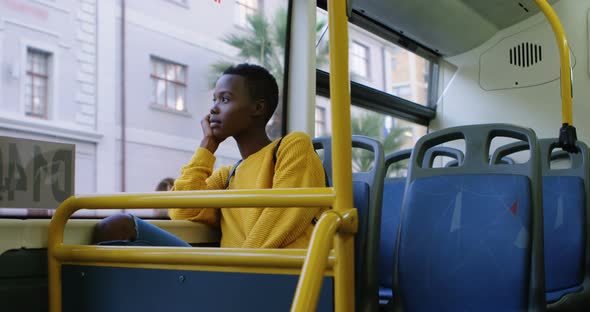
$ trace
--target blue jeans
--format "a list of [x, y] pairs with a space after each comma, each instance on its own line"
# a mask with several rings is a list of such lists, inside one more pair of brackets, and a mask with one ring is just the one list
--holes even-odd
[[132, 241], [128, 240], [117, 240], [101, 242], [97, 245], [107, 245], [130, 246], [165, 246], [186, 247], [190, 247], [192, 246], [179, 238], [166, 231], [143, 220], [131, 214], [128, 214], [133, 218], [136, 232], [136, 239]]

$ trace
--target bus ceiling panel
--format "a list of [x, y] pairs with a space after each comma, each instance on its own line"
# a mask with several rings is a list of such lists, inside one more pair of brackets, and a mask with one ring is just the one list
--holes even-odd
[[[443, 1], [421, 0], [353, 0], [353, 9], [368, 17], [433, 50], [444, 56], [456, 55], [470, 50], [480, 45], [490, 38], [498, 31], [535, 15], [539, 10], [532, 0], [497, 0], [493, 1], [471, 0], [451, 0]], [[552, 4], [559, 0], [547, 0]]]
[[[526, 19], [537, 14], [540, 10], [533, 0], [510, 0], [492, 1], [470, 0], [461, 0], [467, 5], [474, 9], [479, 14], [497, 26], [498, 28], [503, 29]], [[553, 4], [559, 0], [547, 0], [548, 3]]]

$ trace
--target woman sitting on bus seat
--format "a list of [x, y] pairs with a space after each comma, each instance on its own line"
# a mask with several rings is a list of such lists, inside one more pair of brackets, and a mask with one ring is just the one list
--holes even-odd
[[[226, 69], [216, 84], [210, 113], [201, 120], [203, 138], [199, 147], [188, 164], [181, 169], [181, 174], [174, 183], [173, 191], [198, 190], [319, 187], [325, 187], [325, 175], [321, 161], [315, 152], [310, 138], [305, 134], [295, 132], [273, 142], [268, 138], [265, 128], [278, 105], [278, 87], [275, 79], [264, 67], [248, 64], [242, 64]], [[196, 208], [192, 209], [168, 209], [172, 220], [188, 220], [221, 226], [221, 247], [263, 248], [304, 248], [308, 245], [315, 221], [325, 209], [315, 208], [241, 208], [237, 209], [215, 208]], [[93, 241], [105, 244], [174, 246], [191, 246], [172, 235], [130, 214], [122, 214], [106, 218], [96, 225]], [[213, 171], [216, 151], [220, 143], [230, 136], [236, 140], [242, 160], [233, 166], [225, 166]]]

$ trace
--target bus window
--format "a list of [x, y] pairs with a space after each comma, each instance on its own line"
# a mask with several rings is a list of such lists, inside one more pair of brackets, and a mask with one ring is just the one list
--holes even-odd
[[[155, 1], [150, 7], [138, 0], [93, 3], [70, 1], [55, 5], [45, 5], [32, 2], [20, 6], [0, 1], [0, 10], [14, 21], [1, 28], [3, 41], [11, 44], [0, 44], [0, 68], [10, 68], [12, 78], [0, 81], [0, 89], [11, 92], [0, 92], [0, 103], [17, 103], [3, 117], [18, 127], [1, 129], [0, 136], [75, 144], [75, 194], [130, 192], [152, 192], [162, 180], [179, 175], [180, 168], [189, 161], [201, 138], [200, 120], [210, 110], [213, 84], [228, 65], [246, 62], [264, 65], [277, 79], [280, 91], [278, 108], [267, 128], [270, 138], [275, 139], [283, 135], [283, 101], [288, 21], [289, 0], [179, 1]], [[226, 140], [216, 154], [216, 166], [233, 164], [241, 157], [233, 140]], [[0, 216], [24, 218], [52, 216], [52, 210], [0, 207]], [[78, 217], [102, 217], [119, 211], [81, 210], [74, 215]], [[142, 218], [161, 216], [151, 210], [133, 210]], [[21, 25], [39, 25], [31, 30]], [[75, 19], [70, 17], [70, 12], [78, 12]]]
[[[352, 23], [349, 23], [349, 67], [351, 80], [374, 89], [393, 95], [418, 104], [428, 106], [432, 67], [437, 65], [432, 61], [409, 51], [390, 41], [364, 29]], [[328, 43], [328, 33], [324, 27], [316, 45], [317, 63], [317, 68], [323, 71], [329, 72]], [[318, 25], [324, 25], [327, 18], [327, 12], [318, 7], [317, 12]]]
[[[384, 145], [384, 153], [388, 154], [395, 151], [408, 148], [412, 148], [418, 139], [427, 133], [427, 129], [425, 126], [410, 122], [406, 120], [355, 106], [353, 101], [351, 111], [352, 134], [368, 136], [378, 140]], [[331, 125], [330, 99], [319, 95], [316, 98], [316, 132], [316, 136], [325, 135], [330, 135]], [[368, 152], [358, 149], [353, 149], [353, 171], [357, 172], [370, 170], [373, 164], [365, 159], [372, 159]], [[323, 112], [318, 115], [318, 111]], [[401, 171], [399, 175], [404, 175]], [[394, 176], [398, 174], [392, 173]]]
[[[382, 34], [373, 25], [356, 17], [362, 27], [349, 22], [349, 68], [351, 80], [351, 111], [352, 133], [372, 137], [383, 143], [386, 154], [405, 148], [412, 148], [417, 140], [427, 132], [428, 123], [434, 116], [434, 111], [429, 105], [433, 86], [430, 82], [437, 63], [437, 58], [433, 55], [421, 56], [405, 49], [376, 33]], [[317, 7], [317, 25], [319, 30], [316, 41], [317, 90], [315, 114], [315, 136], [330, 135], [331, 119], [328, 78], [329, 70], [328, 30], [326, 25], [327, 11]], [[372, 166], [369, 153], [359, 149], [353, 149], [353, 171], [368, 171]], [[387, 176], [405, 176], [405, 170], [402, 164], [391, 169]], [[407, 114], [409, 107], [414, 113]], [[368, 32], [364, 27], [372, 29]]]

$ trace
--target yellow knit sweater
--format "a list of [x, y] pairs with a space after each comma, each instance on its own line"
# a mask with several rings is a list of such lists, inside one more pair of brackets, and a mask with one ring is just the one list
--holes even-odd
[[[220, 224], [222, 234], [221, 247], [263, 248], [307, 248], [313, 229], [312, 221], [314, 217], [318, 217], [324, 209], [316, 208], [244, 208], [235, 209], [198, 208], [194, 209], [168, 209], [172, 220], [189, 220], [214, 225]], [[302, 187], [325, 187], [325, 176], [323, 166], [313, 147], [311, 140], [306, 134], [295, 132], [284, 137], [278, 150], [276, 164], [273, 161], [274, 148], [278, 144], [278, 140], [271, 143], [242, 161], [230, 182], [229, 189], [293, 188]], [[181, 176], [176, 179], [173, 190], [177, 191], [188, 190], [214, 190], [223, 189], [232, 166], [221, 167], [212, 173], [215, 157], [211, 152], [203, 148], [198, 148], [189, 163], [181, 169]]]

